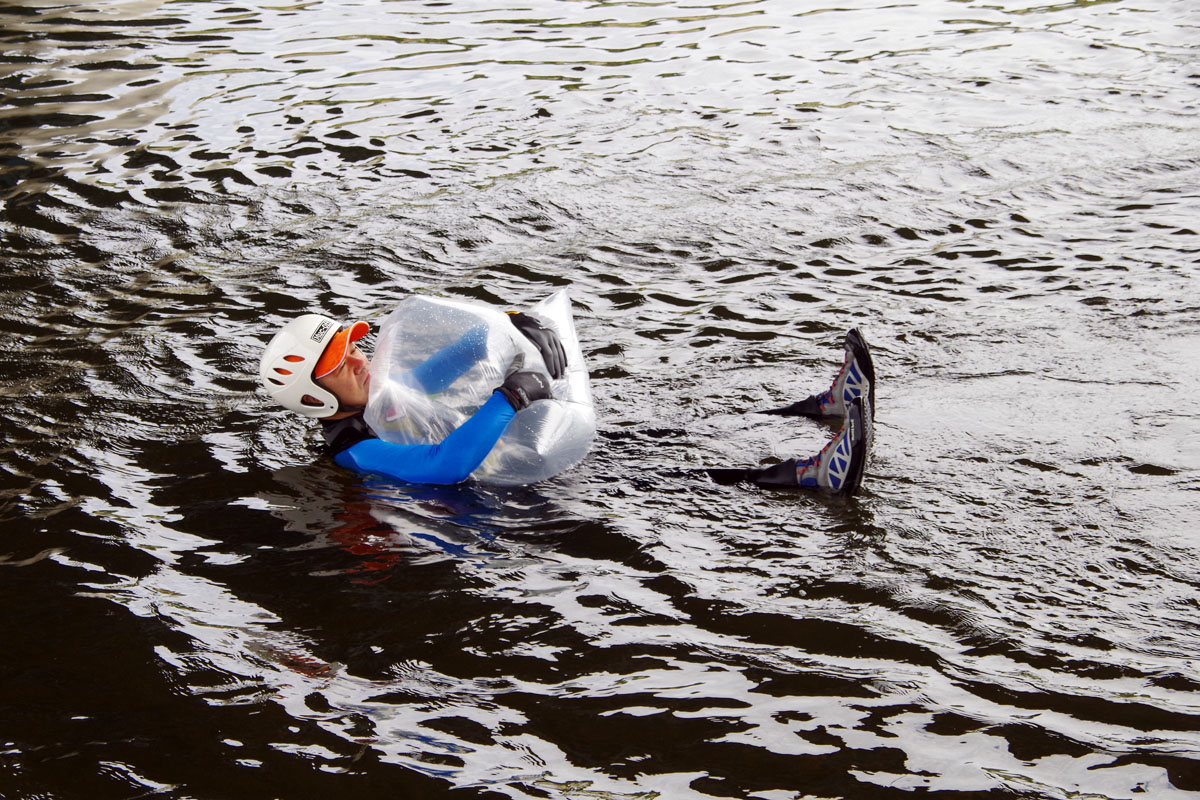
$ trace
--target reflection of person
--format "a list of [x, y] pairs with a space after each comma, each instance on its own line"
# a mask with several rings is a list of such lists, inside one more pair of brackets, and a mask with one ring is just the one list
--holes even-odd
[[[517, 412], [534, 402], [553, 397], [545, 374], [525, 370], [511, 373], [482, 406], [439, 444], [397, 444], [380, 440], [363, 419], [369, 395], [369, 361], [355, 343], [370, 331], [366, 322], [358, 321], [341, 330], [333, 319], [309, 313], [285, 325], [268, 344], [260, 365], [261, 384], [280, 404], [304, 416], [321, 420], [328, 453], [343, 467], [366, 473], [377, 473], [409, 483], [454, 484], [465, 480], [484, 460]], [[859, 487], [873, 438], [874, 370], [869, 347], [856, 328], [846, 334], [844, 363], [829, 390], [765, 414], [843, 419], [843, 427], [815, 457], [792, 459], [765, 468], [704, 470], [718, 483], [752, 482], [764, 486], [814, 488], [838, 494], [853, 494]], [[432, 395], [443, 390], [482, 357], [482, 332], [472, 330], [413, 370], [412, 378]], [[565, 374], [566, 356], [558, 335], [528, 314], [514, 313], [508, 318], [539, 350], [553, 378]]]
[[[531, 371], [513, 371], [474, 414], [439, 444], [399, 444], [381, 441], [362, 418], [369, 397], [369, 361], [355, 343], [369, 332], [369, 325], [361, 320], [341, 330], [333, 319], [309, 313], [286, 324], [269, 342], [260, 364], [260, 379], [267, 392], [285, 407], [304, 416], [321, 420], [328, 452], [339, 465], [361, 472], [381, 474], [409, 483], [453, 484], [463, 481], [481, 464], [517, 412], [536, 401], [553, 397], [545, 374]], [[417, 380], [442, 385], [425, 387], [435, 393], [463, 373], [479, 356], [470, 332], [460, 341], [440, 352], [414, 372]], [[558, 335], [528, 314], [513, 313], [508, 318], [540, 351], [552, 378], [565, 374], [566, 356]]]

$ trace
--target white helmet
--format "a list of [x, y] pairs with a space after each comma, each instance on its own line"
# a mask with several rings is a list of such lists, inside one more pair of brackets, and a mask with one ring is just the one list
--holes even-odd
[[339, 331], [338, 323], [331, 318], [316, 314], [305, 314], [287, 324], [275, 335], [267, 346], [260, 364], [260, 379], [263, 386], [274, 399], [288, 409], [310, 418], [325, 418], [339, 410], [339, 400], [333, 393], [313, 381], [314, 368], [330, 342]]

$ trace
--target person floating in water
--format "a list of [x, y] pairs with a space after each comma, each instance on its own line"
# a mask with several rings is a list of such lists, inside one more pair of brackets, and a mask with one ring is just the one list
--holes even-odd
[[[509, 374], [480, 408], [438, 444], [400, 444], [381, 440], [363, 419], [369, 396], [370, 360], [356, 345], [371, 329], [361, 320], [341, 329], [336, 321], [320, 314], [306, 314], [284, 325], [268, 343], [260, 362], [260, 381], [266, 392], [287, 409], [321, 422], [327, 452], [339, 466], [362, 473], [379, 474], [409, 483], [452, 484], [464, 481], [480, 466], [518, 412], [536, 402], [553, 398], [550, 382], [541, 372], [519, 370]], [[844, 363], [828, 390], [787, 406], [762, 412], [767, 414], [843, 419], [842, 428], [818, 454], [762, 468], [703, 470], [718, 484], [748, 482], [771, 487], [800, 487], [847, 495], [858, 491], [873, 439], [874, 371], [870, 350], [860, 332], [854, 328], [846, 334]], [[469, 333], [414, 370], [413, 378], [433, 395], [468, 370], [481, 355], [482, 340]], [[567, 369], [565, 350], [556, 333], [531, 315], [513, 311], [508, 317], [515, 327], [539, 349], [551, 378], [560, 378]]]
[[[308, 313], [284, 325], [267, 346], [260, 363], [260, 381], [268, 393], [285, 408], [321, 422], [327, 452], [339, 466], [363, 473], [381, 474], [408, 483], [453, 484], [465, 481], [487, 456], [517, 413], [535, 402], [553, 397], [549, 379], [541, 372], [517, 370], [506, 376], [488, 400], [468, 419], [438, 444], [398, 444], [381, 440], [363, 419], [369, 397], [370, 361], [356, 344], [371, 330], [364, 320], [341, 329], [332, 318]], [[473, 331], [431, 357], [411, 377], [426, 391], [434, 395], [469, 369], [481, 356], [486, 339], [483, 331]], [[567, 361], [562, 344], [555, 332], [530, 315], [514, 312], [507, 318], [537, 347], [552, 378], [564, 375]]]

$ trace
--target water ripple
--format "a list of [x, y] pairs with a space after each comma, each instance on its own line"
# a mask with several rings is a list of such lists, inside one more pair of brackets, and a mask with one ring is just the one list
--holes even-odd
[[[268, 769], [277, 796], [476, 795], [517, 797], [908, 796], [1189, 796], [1198, 789], [1196, 473], [1197, 221], [1195, 41], [1188, 2], [843, 4], [612, 2], [298, 4], [251, 8], [216, 2], [135, 1], [1, 7], [0, 216], [6, 414], [0, 496], [10, 649], [0, 747], [0, 795], [259, 796]], [[578, 469], [536, 488], [406, 487], [355, 478], [322, 461], [310, 426], [269, 409], [252, 380], [263, 339], [282, 320], [309, 308], [379, 321], [402, 295], [417, 291], [517, 308], [570, 285], [602, 422], [596, 449]], [[752, 415], [829, 385], [849, 326], [865, 330], [879, 362], [877, 445], [861, 498], [850, 501], [710, 484], [692, 467], [760, 463], [816, 451], [833, 431], [827, 424]]]

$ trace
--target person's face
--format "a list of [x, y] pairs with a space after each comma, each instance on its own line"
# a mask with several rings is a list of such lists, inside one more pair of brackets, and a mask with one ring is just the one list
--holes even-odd
[[332, 372], [316, 381], [336, 396], [343, 406], [354, 407], [365, 407], [368, 401], [370, 376], [368, 357], [353, 343], [347, 352], [346, 357], [340, 366]]

